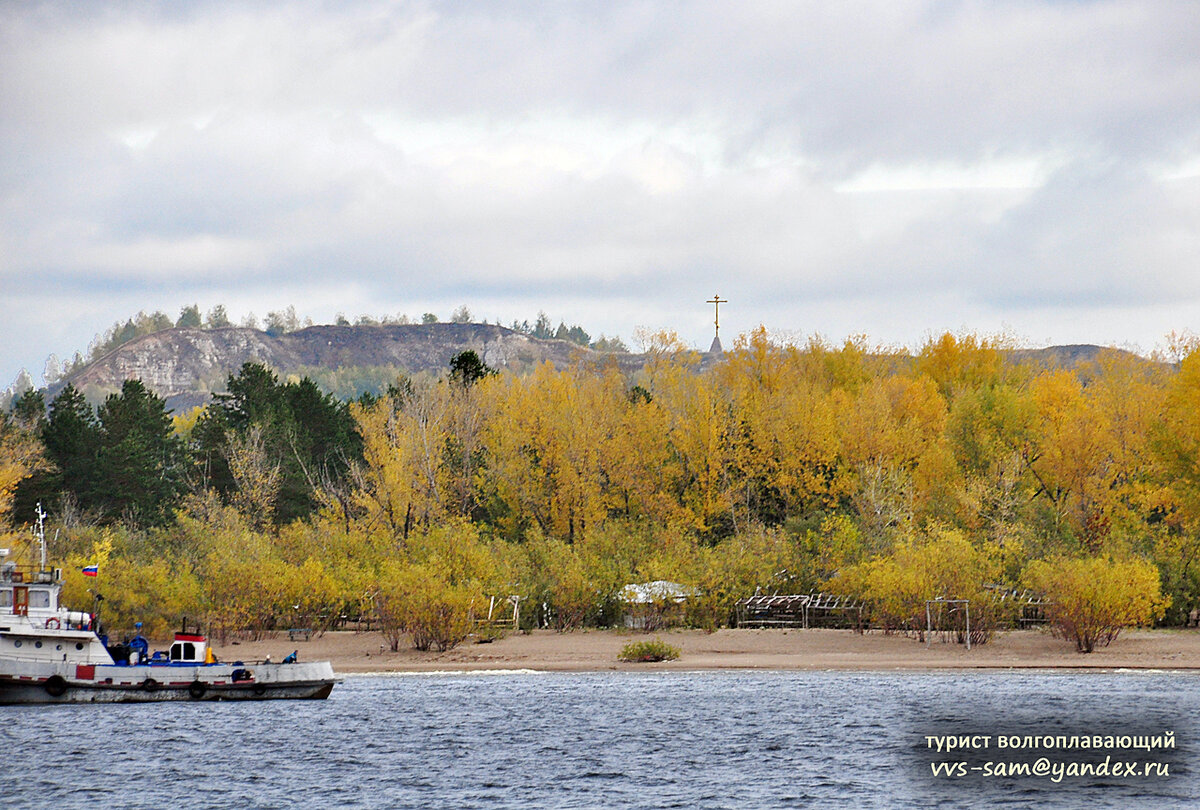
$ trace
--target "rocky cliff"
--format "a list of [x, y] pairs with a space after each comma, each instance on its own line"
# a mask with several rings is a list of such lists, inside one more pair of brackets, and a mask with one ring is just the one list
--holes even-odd
[[[212, 392], [224, 390], [226, 379], [246, 362], [261, 362], [281, 375], [314, 369], [393, 367], [411, 375], [423, 372], [445, 373], [453, 356], [467, 349], [474, 350], [490, 367], [521, 372], [547, 361], [562, 369], [576, 358], [597, 359], [602, 355], [563, 340], [540, 340], [497, 325], [443, 323], [426, 325], [315, 326], [278, 336], [247, 328], [232, 327], [216, 329], [173, 328], [133, 340], [92, 363], [49, 389], [51, 399], [68, 381], [94, 399], [119, 389], [124, 379], [140, 378], [177, 413], [208, 401]], [[621, 366], [641, 364], [630, 355], [620, 355]]]

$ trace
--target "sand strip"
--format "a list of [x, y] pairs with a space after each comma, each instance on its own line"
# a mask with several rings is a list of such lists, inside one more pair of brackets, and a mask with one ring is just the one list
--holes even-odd
[[[719, 669], [884, 671], [980, 669], [1151, 670], [1200, 670], [1200, 630], [1128, 630], [1108, 647], [1088, 655], [1076, 653], [1072, 644], [1035, 629], [1000, 633], [990, 642], [967, 651], [964, 645], [936, 641], [928, 646], [911, 638], [825, 629], [734, 629], [708, 633], [692, 630], [675, 630], [646, 634], [612, 630], [516, 633], [482, 645], [470, 640], [447, 652], [420, 652], [403, 645], [393, 653], [379, 633], [330, 632], [307, 641], [289, 641], [286, 633], [260, 641], [215, 646], [221, 660], [258, 660], [270, 655], [276, 662], [295, 649], [302, 660], [329, 660], [340, 674], [358, 673], [504, 670], [573, 671], [715, 670]], [[657, 637], [681, 650], [679, 660], [652, 664], [626, 664], [616, 659], [625, 643]]]

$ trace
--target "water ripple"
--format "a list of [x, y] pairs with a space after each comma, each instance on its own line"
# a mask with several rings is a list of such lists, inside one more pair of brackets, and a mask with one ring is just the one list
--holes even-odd
[[[1200, 775], [1186, 772], [1200, 746], [1200, 680], [1183, 674], [716, 672], [711, 673], [467, 674], [350, 678], [325, 702], [287, 702], [0, 708], [0, 744], [6, 752], [0, 775], [6, 806], [90, 808], [101, 802], [131, 808], [174, 806], [399, 808], [802, 807], [817, 805], [892, 808], [982, 806], [1087, 808], [1192, 807], [1200, 791]], [[932, 779], [924, 734], [977, 733], [1158, 733], [1174, 729], [1180, 745], [1170, 778], [1147, 781], [1101, 778], [1054, 783], [1030, 778]]]

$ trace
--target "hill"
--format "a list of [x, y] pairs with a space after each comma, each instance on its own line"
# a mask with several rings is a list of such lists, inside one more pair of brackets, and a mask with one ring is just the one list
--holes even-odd
[[[597, 352], [565, 340], [536, 338], [498, 325], [440, 323], [403, 325], [320, 325], [276, 336], [253, 328], [229, 327], [210, 329], [174, 327], [136, 338], [49, 387], [48, 401], [69, 381], [96, 403], [131, 377], [141, 379], [178, 414], [209, 401], [212, 393], [225, 390], [227, 378], [246, 362], [261, 362], [282, 376], [308, 376], [340, 398], [352, 398], [365, 391], [378, 394], [400, 374], [445, 373], [453, 356], [467, 349], [474, 350], [490, 367], [522, 373], [548, 361], [559, 369], [576, 360], [614, 359], [625, 373], [637, 371], [646, 360], [641, 354]], [[1090, 344], [1009, 351], [1010, 360], [1048, 367], [1076, 368], [1094, 361], [1104, 349]], [[700, 368], [707, 367], [715, 357], [703, 354]]]
[[[394, 374], [445, 373], [452, 357], [462, 351], [472, 349], [491, 367], [521, 372], [547, 361], [562, 369], [575, 358], [599, 358], [603, 355], [567, 341], [535, 338], [497, 325], [439, 323], [424, 325], [315, 326], [276, 336], [255, 329], [234, 327], [212, 329], [170, 328], [128, 342], [49, 388], [50, 400], [69, 382], [94, 400], [119, 389], [125, 379], [140, 378], [177, 413], [208, 402], [212, 392], [223, 391], [228, 375], [237, 371], [244, 362], [261, 362], [283, 376], [297, 374], [318, 377], [338, 369], [375, 370], [378, 384], [365, 386], [378, 390], [394, 380]], [[629, 364], [631, 355], [621, 355], [622, 366]], [[389, 379], [379, 378], [378, 371], [391, 375]]]
[[1070, 344], [1037, 349], [1018, 349], [1009, 352], [1009, 359], [1018, 362], [1030, 362], [1047, 367], [1075, 368], [1079, 366], [1097, 361], [1103, 352], [1114, 351], [1127, 355], [1134, 354], [1124, 349], [1114, 349], [1088, 344]]

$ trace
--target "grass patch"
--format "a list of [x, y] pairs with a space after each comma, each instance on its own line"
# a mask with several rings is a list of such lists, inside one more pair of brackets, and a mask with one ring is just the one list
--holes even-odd
[[633, 642], [625, 645], [618, 656], [619, 660], [626, 662], [655, 662], [679, 659], [680, 655], [679, 649], [656, 639], [652, 641]]

